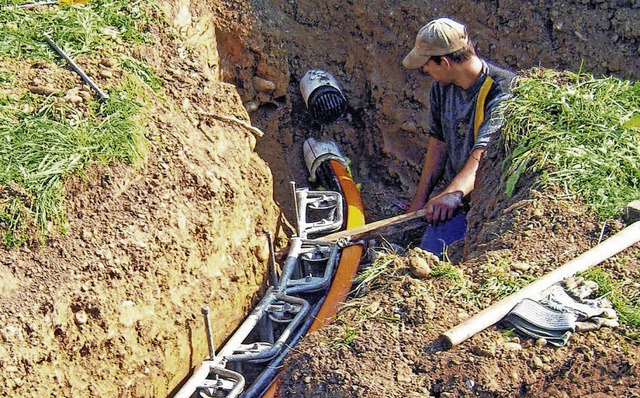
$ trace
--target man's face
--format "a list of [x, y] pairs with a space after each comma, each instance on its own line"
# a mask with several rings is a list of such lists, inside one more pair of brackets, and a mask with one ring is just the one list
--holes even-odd
[[422, 67], [422, 72], [430, 78], [443, 84], [450, 84], [452, 81], [451, 72], [448, 63], [442, 57], [440, 64], [436, 63], [431, 57]]

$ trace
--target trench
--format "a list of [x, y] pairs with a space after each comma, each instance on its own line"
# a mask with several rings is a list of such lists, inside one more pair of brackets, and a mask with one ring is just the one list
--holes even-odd
[[[577, 70], [579, 64], [585, 60], [593, 67], [592, 73], [606, 73], [633, 78], [638, 78], [637, 33], [618, 35], [616, 52], [603, 48], [621, 28], [624, 16], [609, 18], [610, 24], [602, 23], [602, 18], [592, 18], [594, 7], [576, 3], [559, 14], [553, 12], [558, 5], [546, 0], [527, 5], [518, 17], [516, 11], [522, 7], [518, 2], [475, 4], [463, 2], [441, 2], [406, 4], [384, 1], [367, 2], [349, 7], [331, 3], [321, 6], [305, 0], [294, 5], [277, 1], [268, 5], [254, 4], [252, 10], [256, 17], [255, 24], [241, 46], [235, 43], [236, 38], [220, 38], [219, 49], [223, 65], [242, 65], [242, 72], [231, 68], [225, 72], [227, 81], [238, 86], [252, 123], [267, 134], [256, 142], [256, 152], [270, 167], [273, 177], [273, 197], [287, 220], [296, 220], [296, 208], [291, 190], [291, 182], [300, 187], [309, 185], [308, 174], [304, 163], [302, 146], [306, 139], [333, 140], [344, 153], [355, 182], [362, 185], [360, 191], [367, 220], [372, 221], [397, 214], [400, 209], [392, 207], [395, 199], [409, 200], [418, 177], [425, 146], [428, 82], [403, 70], [399, 62], [412, 45], [415, 33], [430, 15], [450, 15], [463, 21], [474, 15], [469, 25], [481, 56], [516, 71], [541, 65], [552, 68]], [[329, 124], [319, 123], [309, 115], [299, 84], [306, 71], [313, 68], [323, 68], [333, 74], [343, 89], [348, 102], [344, 117]], [[591, 33], [597, 49], [590, 43], [574, 51], [564, 44], [575, 42], [577, 28]], [[596, 14], [612, 14], [608, 4], [595, 5]], [[536, 26], [552, 27], [535, 37], [527, 33]], [[262, 80], [271, 82], [277, 89], [265, 92], [259, 86]], [[218, 37], [235, 33], [220, 29]], [[623, 59], [636, 59], [635, 63], [624, 64]]]
[[[151, 109], [150, 135], [158, 149], [143, 170], [115, 166], [91, 168], [86, 180], [70, 182], [69, 234], [30, 250], [2, 251], [2, 343], [0, 350], [2, 395], [28, 397], [53, 396], [169, 396], [207, 356], [207, 338], [200, 310], [203, 302], [212, 306], [215, 342], [227, 339], [262, 296], [268, 284], [264, 231], [279, 230], [282, 248], [293, 231], [295, 215], [290, 180], [300, 188], [310, 185], [301, 149], [306, 139], [334, 140], [347, 160], [354, 182], [358, 184], [367, 222], [399, 214], [395, 199], [410, 199], [418, 177], [426, 143], [429, 81], [400, 67], [400, 61], [413, 44], [415, 33], [430, 18], [444, 14], [466, 22], [481, 56], [516, 71], [538, 66], [637, 79], [640, 75], [638, 2], [618, 0], [465, 2], [372, 0], [368, 1], [234, 1], [172, 0], [160, 2], [169, 9], [169, 20], [181, 22], [178, 32], [158, 32], [164, 24], [149, 27], [159, 40], [143, 47], [135, 59], [144, 59], [166, 81], [170, 100]], [[344, 117], [331, 123], [318, 123], [308, 113], [298, 84], [306, 71], [319, 67], [330, 71], [340, 84], [348, 101]], [[24, 89], [32, 76], [52, 74], [57, 83], [68, 89], [70, 71], [61, 66], [36, 64], [17, 73]], [[259, 139], [241, 125], [213, 120], [204, 114], [217, 111], [236, 116], [265, 132]], [[492, 236], [486, 228], [472, 244], [484, 249]], [[88, 71], [97, 71], [99, 61], [81, 57], [78, 61]], [[9, 83], [3, 70], [1, 96]], [[493, 168], [486, 168], [486, 180], [494, 178]], [[494, 211], [477, 212], [488, 218], [503, 209]], [[203, 57], [184, 58], [191, 51]], [[488, 188], [479, 195], [493, 195]]]
[[363, 242], [324, 242], [313, 239], [328, 232], [363, 226], [365, 222], [362, 203], [356, 186], [346, 168], [346, 163], [333, 143], [318, 143], [311, 139], [305, 142], [305, 156], [313, 182], [317, 179], [323, 190], [312, 190], [292, 186], [297, 221], [287, 257], [279, 271], [271, 243], [271, 283], [264, 295], [244, 321], [228, 339], [220, 350], [215, 352], [208, 308], [203, 308], [210, 354], [173, 396], [177, 398], [200, 397], [279, 397], [278, 380], [286, 356], [305, 335], [319, 329], [329, 323], [349, 294], [363, 251]]

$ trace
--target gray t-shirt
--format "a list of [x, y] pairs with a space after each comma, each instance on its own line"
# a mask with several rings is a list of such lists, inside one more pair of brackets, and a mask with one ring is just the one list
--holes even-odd
[[[503, 124], [502, 116], [497, 109], [500, 102], [510, 96], [510, 86], [516, 74], [482, 60], [483, 67], [481, 76], [466, 90], [454, 84], [444, 85], [436, 81], [433, 82], [430, 94], [430, 129], [429, 134], [437, 139], [446, 143], [447, 155], [447, 160], [444, 177], [450, 181], [462, 170], [471, 153], [474, 149], [486, 147], [491, 137]], [[488, 74], [494, 81], [485, 101], [485, 115], [484, 120], [479, 129], [477, 139], [474, 140], [474, 125], [475, 109], [480, 89]]]

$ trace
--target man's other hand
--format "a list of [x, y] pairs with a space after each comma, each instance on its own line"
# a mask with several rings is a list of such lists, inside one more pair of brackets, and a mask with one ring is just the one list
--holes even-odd
[[428, 222], [432, 224], [445, 221], [453, 217], [456, 210], [462, 203], [463, 195], [461, 191], [457, 191], [449, 193], [442, 193], [430, 199], [424, 207], [426, 211], [426, 218]]

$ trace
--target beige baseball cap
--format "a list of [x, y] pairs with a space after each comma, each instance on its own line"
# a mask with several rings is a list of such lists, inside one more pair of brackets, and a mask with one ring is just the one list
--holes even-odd
[[440, 18], [430, 22], [421, 28], [417, 35], [414, 48], [411, 51], [402, 61], [403, 66], [408, 69], [417, 69], [423, 66], [431, 56], [436, 56], [450, 54], [460, 49], [468, 42], [468, 38], [465, 26], [449, 18]]

